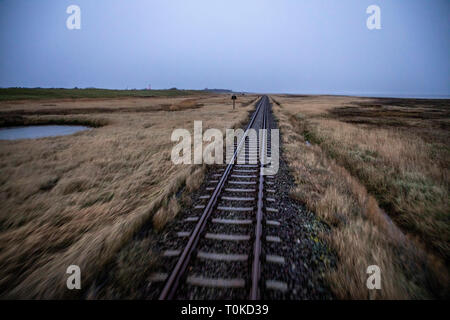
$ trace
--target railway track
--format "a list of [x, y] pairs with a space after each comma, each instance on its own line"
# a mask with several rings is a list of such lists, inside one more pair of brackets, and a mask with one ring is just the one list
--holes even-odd
[[[270, 252], [281, 240], [275, 233], [267, 232], [268, 226], [272, 231], [280, 226], [280, 222], [274, 219], [278, 210], [273, 205], [276, 201], [276, 191], [272, 176], [263, 174], [265, 163], [263, 155], [271, 156], [270, 115], [270, 104], [267, 96], [263, 96], [259, 101], [241, 140], [235, 142], [234, 151], [230, 155], [232, 160], [226, 165], [217, 168], [207, 181], [206, 194], [201, 195], [193, 214], [183, 219], [183, 230], [178, 232], [176, 236], [187, 240], [182, 248], [169, 248], [162, 253], [166, 259], [177, 259], [173, 269], [167, 273], [156, 273], [151, 276], [152, 281], [159, 281], [163, 283], [159, 296], [161, 300], [174, 299], [185, 296], [193, 289], [210, 297], [216, 295], [220, 297], [243, 298], [254, 300], [260, 299], [262, 290], [272, 290], [287, 291], [287, 284], [265, 276], [262, 267], [264, 263], [283, 264], [285, 259], [274, 252]], [[251, 129], [257, 129], [257, 144], [249, 144]], [[270, 129], [265, 131], [259, 131], [258, 129]]]

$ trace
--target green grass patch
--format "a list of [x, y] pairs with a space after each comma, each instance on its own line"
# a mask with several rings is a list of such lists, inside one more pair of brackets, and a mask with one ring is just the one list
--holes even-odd
[[110, 98], [133, 97], [149, 98], [152, 97], [169, 97], [191, 95], [202, 91], [172, 89], [166, 90], [119, 90], [99, 89], [95, 88], [89, 89], [78, 89], [48, 88], [0, 88], [0, 101], [15, 100], [21, 100], [25, 99], [30, 100], [61, 99], [101, 98]]

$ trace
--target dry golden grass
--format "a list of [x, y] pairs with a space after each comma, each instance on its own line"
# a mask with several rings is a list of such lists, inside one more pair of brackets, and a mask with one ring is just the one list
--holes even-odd
[[190, 101], [198, 99], [204, 99], [212, 96], [207, 94], [203, 95], [196, 95], [190, 98], [182, 97], [133, 97], [110, 99], [97, 98], [93, 99], [86, 98], [76, 99], [41, 100], [27, 100], [1, 101], [1, 112], [32, 112], [42, 114], [51, 111], [54, 115], [55, 110], [72, 114], [76, 111], [81, 110], [85, 113], [92, 113], [98, 110], [106, 109], [111, 112], [118, 111], [127, 111], [131, 112], [142, 111], [149, 111], [148, 109], [155, 111], [163, 109], [167, 110], [168, 106], [179, 104], [183, 104], [183, 101]]
[[[384, 131], [393, 129], [374, 129], [355, 124], [344, 123], [328, 116], [328, 110], [354, 102], [365, 103], [368, 99], [341, 97], [295, 97], [277, 96], [275, 100], [274, 109], [282, 134], [282, 147], [298, 186], [290, 195], [303, 202], [320, 217], [332, 227], [330, 234], [324, 235], [328, 242], [338, 255], [337, 267], [329, 270], [328, 277], [330, 286], [338, 298], [351, 299], [379, 298], [386, 299], [402, 299], [444, 297], [448, 295], [448, 273], [443, 263], [412, 240], [417, 234], [405, 236], [390, 220], [380, 208], [376, 198], [367, 191], [367, 185], [372, 184], [376, 186], [380, 182], [368, 173], [364, 178], [358, 173], [362, 170], [381, 176], [392, 175], [392, 170], [416, 170], [416, 174], [428, 175], [439, 171], [443, 172], [447, 169], [442, 167], [437, 169], [428, 163], [426, 167], [421, 168], [429, 154], [424, 155], [420, 145], [414, 140], [400, 134]], [[382, 290], [370, 293], [365, 284], [367, 277], [366, 270], [369, 265], [377, 265], [381, 268]], [[367, 158], [375, 154], [379, 157], [385, 157], [384, 172], [374, 165]], [[427, 223], [442, 224], [438, 216], [419, 217], [416, 223], [423, 224]], [[355, 145], [365, 156], [355, 155]], [[405, 206], [408, 200], [398, 201], [397, 205]], [[430, 237], [436, 233], [431, 229], [426, 236]], [[445, 208], [445, 203], [438, 203], [438, 208]], [[306, 144], [307, 140], [311, 141], [312, 145]], [[343, 160], [353, 158], [352, 162]], [[404, 207], [406, 212], [411, 207]], [[418, 149], [423, 153], [417, 155]]]
[[[72, 297], [78, 295], [66, 289], [66, 268], [72, 264], [79, 265], [82, 271], [82, 285], [85, 289], [95, 277], [144, 224], [153, 220], [157, 228], [161, 228], [178, 212], [179, 206], [172, 196], [184, 186], [193, 191], [197, 182], [190, 179], [192, 173], [201, 178], [201, 169], [196, 166], [174, 166], [169, 158], [173, 144], [169, 139], [174, 128], [185, 128], [193, 132], [193, 120], [203, 120], [205, 129], [209, 127], [224, 129], [233, 126], [246, 118], [251, 106], [232, 111], [229, 96], [215, 95], [195, 96], [195, 103], [190, 97], [187, 103], [181, 98], [116, 99], [88, 101], [51, 101], [52, 106], [42, 106], [43, 102], [1, 102], [0, 107], [0, 117], [22, 116], [17, 121], [67, 123], [97, 122], [108, 125], [69, 136], [17, 141], [0, 141], [0, 159], [2, 174], [0, 178], [0, 197], [2, 205], [0, 215], [0, 295], [4, 298], [59, 298]], [[42, 112], [42, 108], [53, 108], [58, 110], [55, 115], [50, 112]], [[172, 105], [182, 105], [179, 111], [169, 111]], [[20, 110], [27, 110], [27, 114], [20, 114]], [[131, 248], [144, 246], [129, 244]], [[255, 97], [245, 97], [249, 101]]]
[[198, 99], [185, 99], [183, 100], [178, 102], [170, 106], [169, 110], [172, 111], [177, 111], [187, 109], [199, 108], [200, 107], [204, 105], [201, 103], [199, 103]]
[[321, 146], [333, 153], [334, 157], [355, 174], [378, 199], [397, 224], [410, 233], [418, 236], [448, 260], [450, 257], [449, 200], [449, 171], [433, 158], [433, 145], [428, 144], [413, 132], [405, 133], [389, 129], [374, 128], [369, 130], [354, 125], [333, 120], [324, 120], [311, 122], [317, 125], [315, 131], [316, 138], [322, 141]]

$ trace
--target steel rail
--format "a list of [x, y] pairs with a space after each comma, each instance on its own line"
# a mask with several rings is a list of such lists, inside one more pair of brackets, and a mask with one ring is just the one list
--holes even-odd
[[253, 124], [261, 109], [261, 106], [265, 105], [267, 98], [266, 96], [262, 96], [259, 101], [256, 109], [232, 157], [230, 162], [227, 166], [212, 195], [193, 231], [174, 268], [167, 279], [161, 292], [158, 300], [171, 300], [174, 296], [181, 280], [185, 273], [194, 251], [205, 228], [206, 224], [218, 201], [220, 195], [241, 149], [245, 144], [245, 140]]
[[[261, 251], [262, 243], [261, 245], [262, 231], [263, 208], [264, 186], [264, 168], [265, 162], [263, 158], [266, 154], [266, 147], [267, 130], [262, 132], [261, 142], [260, 147], [260, 162], [259, 185], [257, 206], [256, 219], [255, 235], [253, 255], [253, 260], [251, 278], [251, 287], [249, 299], [252, 300], [260, 300], [260, 292], [259, 287], [261, 275], [261, 260], [260, 262]], [[268, 121], [267, 116], [267, 107], [265, 107], [263, 111], [263, 124], [262, 129], [267, 129], [268, 125], [267, 124]]]

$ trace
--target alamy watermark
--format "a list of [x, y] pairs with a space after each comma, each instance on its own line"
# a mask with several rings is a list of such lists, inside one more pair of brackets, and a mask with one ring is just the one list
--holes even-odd
[[[77, 30], [81, 29], [81, 8], [77, 5], [72, 4], [66, 8], [66, 13], [70, 15], [66, 21], [66, 25], [67, 29], [72, 30]], [[381, 30], [381, 8], [377, 5], [372, 5], [368, 6], [365, 13], [370, 15], [366, 21], [366, 25], [369, 30]]]
[[379, 6], [377, 5], [371, 5], [366, 9], [366, 13], [371, 15], [367, 18], [366, 23], [366, 25], [369, 30], [380, 30], [381, 28], [381, 10]]
[[370, 275], [369, 276], [366, 282], [366, 285], [369, 290], [381, 290], [381, 271], [378, 265], [371, 265], [367, 267], [367, 271], [365, 272]]
[[[171, 141], [178, 143], [172, 148], [171, 159], [174, 164], [216, 164], [233, 163], [242, 164], [246, 163], [253, 164], [257, 164], [259, 160], [264, 166], [262, 170], [262, 175], [273, 175], [277, 173], [279, 168], [279, 129], [270, 129], [270, 156], [268, 150], [268, 142], [269, 131], [265, 129], [256, 130], [251, 128], [246, 131], [239, 129], [226, 129], [225, 150], [224, 149], [224, 138], [221, 130], [217, 129], [208, 129], [203, 133], [203, 129], [202, 121], [194, 121], [194, 133], [192, 138], [189, 130], [180, 128], [173, 131], [171, 137]], [[248, 151], [243, 145], [236, 157], [234, 157], [235, 149], [234, 145], [237, 140], [238, 144], [242, 139], [246, 139], [248, 144]], [[256, 150], [258, 150], [258, 158], [256, 155]]]
[[69, 290], [73, 290], [75, 289], [80, 290], [81, 288], [81, 270], [79, 266], [77, 265], [71, 265], [67, 268], [66, 273], [70, 275], [67, 279], [66, 284], [66, 285]]
[[71, 15], [66, 19], [66, 25], [67, 29], [72, 30], [76, 29], [77, 30], [81, 29], [81, 10], [79, 6], [77, 5], [71, 5], [67, 7], [66, 12], [66, 13]]

